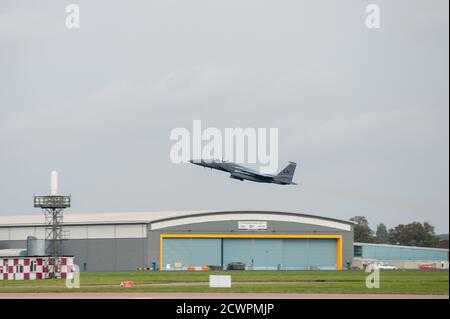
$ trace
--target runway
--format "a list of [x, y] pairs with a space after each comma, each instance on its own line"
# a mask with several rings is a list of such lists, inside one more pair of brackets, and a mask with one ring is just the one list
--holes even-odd
[[389, 294], [321, 294], [273, 293], [0, 293], [0, 299], [449, 299], [449, 295], [423, 295]]

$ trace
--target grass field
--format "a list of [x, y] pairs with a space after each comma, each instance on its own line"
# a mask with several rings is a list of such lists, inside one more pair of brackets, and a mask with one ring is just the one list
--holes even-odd
[[[135, 272], [81, 273], [80, 281], [81, 289], [69, 289], [65, 287], [65, 281], [56, 279], [15, 281], [0, 281], [0, 293], [25, 292], [41, 293], [50, 292], [71, 292], [75, 293], [84, 292], [205, 292], [298, 293], [320, 293], [387, 294], [440, 294], [449, 295], [449, 272], [433, 271], [385, 271], [380, 274], [381, 283], [379, 289], [368, 289], [365, 285], [365, 279], [368, 274], [362, 271], [267, 271], [235, 272]], [[207, 286], [209, 274], [231, 274], [233, 283], [231, 289], [210, 288]], [[136, 286], [128, 288], [119, 287], [120, 282], [127, 280], [135, 281]]]

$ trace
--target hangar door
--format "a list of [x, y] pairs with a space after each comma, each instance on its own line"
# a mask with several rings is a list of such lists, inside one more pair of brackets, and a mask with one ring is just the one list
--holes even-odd
[[173, 268], [176, 263], [181, 263], [182, 267], [193, 266], [220, 265], [221, 263], [221, 238], [164, 238], [163, 255], [163, 268], [169, 263]]
[[229, 262], [241, 262], [245, 263], [248, 269], [261, 270], [274, 270], [278, 269], [291, 270], [310, 270], [314, 269], [327, 270], [332, 270], [336, 269], [336, 247], [337, 243], [335, 239], [311, 239], [307, 238], [303, 239], [259, 239], [223, 238], [223, 264], [224, 268]]
[[172, 268], [181, 263], [181, 267], [195, 266], [222, 265], [225, 269], [230, 262], [244, 262], [247, 269], [260, 270], [335, 270], [337, 261], [336, 257], [337, 243], [336, 239], [310, 238], [165, 238], [163, 242], [163, 259], [162, 268], [167, 268], [168, 263]]

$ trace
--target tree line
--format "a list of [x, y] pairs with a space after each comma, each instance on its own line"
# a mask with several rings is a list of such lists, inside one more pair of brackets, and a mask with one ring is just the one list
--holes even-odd
[[351, 221], [355, 222], [354, 229], [354, 242], [389, 244], [397, 245], [425, 247], [448, 248], [448, 238], [446, 241], [442, 241], [439, 236], [435, 234], [433, 226], [427, 222], [422, 223], [418, 222], [414, 222], [407, 224], [401, 224], [389, 229], [382, 223], [378, 224], [375, 232], [371, 229], [365, 216], [356, 216], [350, 219]]

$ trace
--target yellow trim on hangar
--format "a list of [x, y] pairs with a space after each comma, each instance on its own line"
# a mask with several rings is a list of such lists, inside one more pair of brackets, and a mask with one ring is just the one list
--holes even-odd
[[166, 238], [249, 238], [253, 239], [262, 238], [267, 238], [271, 239], [275, 238], [294, 239], [298, 238], [315, 239], [336, 239], [336, 256], [337, 270], [342, 270], [343, 242], [342, 235], [322, 234], [160, 234], [160, 270], [163, 269], [163, 240]]

